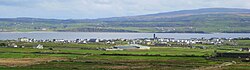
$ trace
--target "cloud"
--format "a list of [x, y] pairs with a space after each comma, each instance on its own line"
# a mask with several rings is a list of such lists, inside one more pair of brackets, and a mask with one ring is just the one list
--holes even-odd
[[80, 19], [87, 18], [98, 18], [111, 17], [126, 16], [139, 15], [156, 13], [160, 12], [164, 12], [180, 10], [192, 9], [203, 8], [226, 7], [224, 8], [250, 8], [250, 1], [248, 0], [0, 0], [0, 9], [1, 17], [29, 17], [50, 18], [61, 18], [65, 19], [70, 18], [76, 18]]

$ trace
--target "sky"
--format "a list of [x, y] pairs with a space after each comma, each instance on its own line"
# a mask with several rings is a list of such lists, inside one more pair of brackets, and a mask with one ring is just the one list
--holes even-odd
[[0, 18], [10, 18], [23, 17], [44, 18], [65, 19], [87, 19], [102, 18], [111, 17], [130, 16], [138, 15], [151, 14], [165, 12], [175, 11], [182, 10], [186, 10], [204, 8], [239, 8], [250, 9], [250, 0], [0, 0], [0, 14], [1, 14]]

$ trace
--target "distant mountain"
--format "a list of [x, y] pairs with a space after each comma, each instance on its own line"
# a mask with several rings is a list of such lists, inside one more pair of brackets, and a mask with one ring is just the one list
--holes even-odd
[[93, 22], [100, 21], [98, 22], [107, 21], [160, 21], [164, 19], [169, 19], [185, 17], [191, 16], [189, 17], [200, 15], [209, 15], [207, 14], [216, 15], [234, 15], [243, 16], [241, 15], [247, 14], [248, 17], [250, 13], [250, 9], [246, 9], [230, 8], [204, 8], [202, 9], [188, 10], [184, 10], [169, 12], [159, 13], [155, 14], [151, 14], [135, 16], [116, 17], [107, 18], [93, 19], [67, 19], [63, 20], [57, 19], [52, 19], [34, 18], [27, 17], [9, 18], [0, 18], [0, 21], [19, 22], [39, 22], [56, 23], [74, 23], [89, 22]]
[[17, 18], [0, 18], [0, 21], [9, 22], [13, 22], [28, 23], [38, 23], [36, 22], [41, 23], [76, 23], [83, 22], [86, 20], [80, 19], [68, 19], [64, 20], [58, 19], [51, 19], [37, 18], [23, 17], [19, 17]]
[[230, 8], [205, 8], [201, 9], [189, 10], [184, 10], [178, 11], [168, 12], [153, 14], [143, 15], [135, 16], [119, 17], [115, 17], [109, 18], [97, 19], [100, 21], [160, 21], [159, 19], [163, 20], [164, 19], [168, 19], [175, 18], [184, 17], [198, 15], [213, 14], [250, 14], [250, 9], [246, 9]]
[[89, 19], [64, 19], [66, 20], [58, 19], [54, 19], [32, 18], [24, 17], [14, 18], [0, 18], [0, 32], [3, 31], [38, 31], [42, 30], [51, 31], [58, 31], [91, 32], [168, 32], [189, 33], [201, 33], [214, 32], [237, 33], [250, 33], [250, 9], [227, 8], [202, 8], [204, 9], [184, 10], [170, 12], [166, 12], [153, 14], [142, 15], [136, 16], [114, 17], [109, 18]]

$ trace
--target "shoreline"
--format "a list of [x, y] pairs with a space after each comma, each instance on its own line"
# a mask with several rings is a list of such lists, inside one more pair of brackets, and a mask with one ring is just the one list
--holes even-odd
[[239, 34], [246, 33], [250, 33], [250, 32], [79, 32], [71, 31], [73, 32], [67, 31], [64, 32], [60, 31], [29, 31], [25, 32], [19, 31], [6, 31], [4, 32], [0, 32], [1, 33], [182, 33], [186, 34], [184, 33], [193, 34], [226, 34], [224, 33], [229, 34]]

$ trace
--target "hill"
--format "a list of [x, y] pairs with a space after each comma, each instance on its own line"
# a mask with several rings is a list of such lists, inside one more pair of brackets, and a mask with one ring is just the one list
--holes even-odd
[[90, 19], [69, 19], [65, 20], [53, 19], [31, 18], [1, 18], [0, 20], [1, 24], [0, 26], [2, 31], [36, 31], [40, 30], [51, 31], [60, 31], [93, 32], [104, 32], [102, 31], [109, 32], [164, 32], [193, 33], [221, 32], [230, 33], [250, 33], [250, 10], [248, 9], [226, 8], [202, 8], [204, 9], [186, 10], [168, 12], [153, 14], [135, 16], [115, 17], [110, 18]]
[[[195, 15], [213, 14], [235, 14], [242, 13], [240, 14], [245, 13], [250, 13], [250, 10], [249, 9], [245, 9], [229, 8], [203, 8], [203, 9], [187, 10], [175, 11], [171, 12], [167, 12], [154, 14], [142, 15], [136, 16], [120, 17], [107, 18], [99, 19], [97, 20], [104, 21], [165, 21], [162, 19], [168, 19], [181, 17], [185, 17], [189, 16], [191, 17]], [[160, 19], [162, 20], [159, 20]]]

